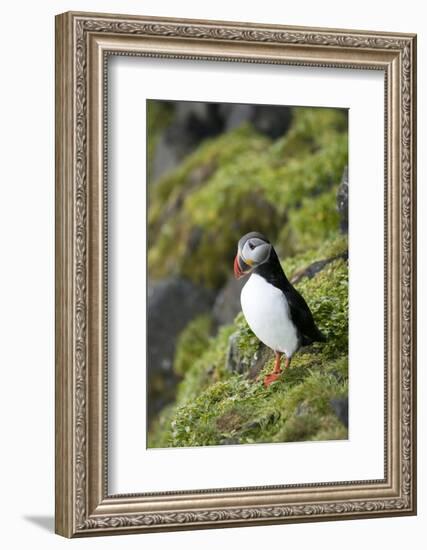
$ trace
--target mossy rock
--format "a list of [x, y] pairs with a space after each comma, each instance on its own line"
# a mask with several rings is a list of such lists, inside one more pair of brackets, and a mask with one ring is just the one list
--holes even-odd
[[[247, 325], [242, 314], [238, 315], [234, 323], [222, 328], [216, 336], [207, 338], [204, 331], [204, 352], [190, 364], [186, 362], [184, 378], [179, 385], [175, 404], [162, 412], [149, 434], [149, 447], [172, 447], [309, 440], [347, 439], [347, 429], [335, 414], [331, 402], [348, 395], [348, 263], [342, 256], [347, 249], [347, 238], [337, 234], [332, 236], [320, 247], [286, 260], [283, 265], [289, 277], [311, 263], [319, 260], [321, 254], [330, 254], [329, 261], [324, 268], [312, 277], [302, 277], [296, 286], [305, 297], [320, 328], [327, 337], [327, 343], [316, 343], [300, 350], [292, 360], [291, 366], [276, 383], [266, 389], [260, 380], [252, 380], [247, 373], [239, 374], [230, 372], [226, 367], [230, 334], [237, 334], [237, 343], [242, 358], [249, 362], [259, 348], [259, 342]], [[272, 370], [274, 359], [269, 355], [260, 374], [260, 378]], [[184, 351], [188, 355], [188, 343], [183, 339]]]
[[245, 125], [211, 140], [207, 140], [175, 170], [165, 176], [149, 188], [149, 246], [148, 255], [149, 277], [154, 280], [173, 275], [185, 276], [197, 283], [216, 289], [222, 285], [230, 274], [237, 241], [244, 233], [255, 230], [265, 233], [275, 244], [279, 255], [290, 255], [306, 250], [330, 237], [338, 226], [335, 196], [347, 158], [346, 112], [335, 109], [295, 108], [293, 114], [292, 125], [284, 137], [275, 141], [257, 133], [250, 125]]

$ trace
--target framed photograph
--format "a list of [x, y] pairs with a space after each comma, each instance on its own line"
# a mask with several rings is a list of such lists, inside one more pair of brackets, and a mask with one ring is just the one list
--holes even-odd
[[416, 514], [416, 283], [415, 184], [416, 36], [409, 34], [325, 29], [69, 12], [56, 17], [56, 533], [69, 537], [407, 515]]

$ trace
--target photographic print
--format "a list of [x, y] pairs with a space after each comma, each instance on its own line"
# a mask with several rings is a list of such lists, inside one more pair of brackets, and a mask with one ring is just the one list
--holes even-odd
[[416, 515], [416, 38], [415, 34], [73, 12], [56, 16], [56, 209], [55, 532], [66, 537], [74, 537]]
[[339, 440], [348, 439], [348, 113], [346, 109], [313, 107], [151, 100], [147, 100], [148, 263], [147, 352], [147, 386], [148, 448], [155, 448]]

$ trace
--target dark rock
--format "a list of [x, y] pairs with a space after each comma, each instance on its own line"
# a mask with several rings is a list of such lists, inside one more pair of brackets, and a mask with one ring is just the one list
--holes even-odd
[[264, 105], [242, 104], [223, 104], [220, 111], [225, 120], [225, 130], [230, 130], [240, 126], [246, 122], [251, 123], [257, 131], [274, 139], [281, 137], [289, 128], [292, 116], [290, 107]]
[[199, 226], [194, 226], [191, 230], [188, 240], [188, 253], [192, 253], [197, 249], [201, 242], [203, 235], [203, 229]]
[[191, 320], [199, 315], [210, 311], [214, 297], [212, 293], [182, 278], [170, 278], [149, 287], [148, 293], [147, 344], [147, 366], [149, 394], [148, 399], [148, 415], [150, 423], [153, 415], [172, 399], [177, 378], [173, 371], [173, 361], [177, 337]]
[[337, 192], [337, 206], [340, 216], [340, 228], [342, 233], [348, 233], [348, 167], [345, 167], [342, 177], [340, 185]]
[[318, 273], [322, 270], [330, 263], [338, 259], [348, 260], [348, 251], [346, 251], [341, 254], [322, 260], [314, 262], [305, 268], [297, 272], [293, 275], [291, 279], [291, 283], [294, 284], [298, 283], [301, 279], [305, 277], [312, 278]]
[[270, 137], [276, 139], [284, 134], [289, 128], [291, 121], [291, 109], [287, 107], [262, 105], [232, 104], [174, 101], [174, 116], [172, 122], [161, 134], [155, 147], [150, 174], [150, 181], [155, 181], [166, 172], [176, 167], [183, 158], [190, 153], [204, 140], [240, 126], [245, 123], [251, 123], [257, 131]]
[[248, 374], [248, 378], [252, 380], [256, 379], [260, 372], [264, 367], [267, 362], [273, 357], [273, 351], [262, 343], [260, 342], [259, 348], [255, 353], [251, 361]]
[[199, 102], [191, 102], [179, 101], [175, 103], [175, 115], [173, 123], [168, 128], [165, 134], [168, 142], [174, 146], [181, 157], [184, 156], [204, 139], [217, 135], [223, 131], [224, 127], [224, 122], [223, 118], [220, 114], [220, 108], [221, 104], [217, 103]]
[[171, 147], [165, 135], [166, 134], [161, 134], [158, 139], [155, 146], [152, 160], [149, 172], [149, 182], [151, 183], [156, 181], [163, 175], [169, 171], [171, 171], [176, 167], [180, 160], [180, 159], [174, 147]]
[[250, 120], [253, 114], [253, 105], [247, 104], [222, 104], [220, 111], [225, 121], [225, 131], [228, 131], [237, 128], [249, 120]]
[[245, 370], [245, 366], [243, 364], [240, 351], [238, 347], [239, 332], [234, 332], [229, 338], [229, 342], [228, 353], [226, 363], [226, 369], [233, 373], [237, 373], [241, 374]]
[[246, 432], [251, 430], [260, 428], [261, 425], [259, 420], [254, 420], [243, 425], [242, 430], [242, 432]]
[[291, 110], [289, 107], [269, 106], [256, 106], [255, 112], [252, 121], [253, 125], [257, 130], [273, 139], [276, 139], [282, 136], [289, 129], [291, 122]]
[[246, 423], [242, 426], [241, 433], [245, 433], [252, 430], [262, 428], [262, 427], [274, 422], [275, 420], [275, 414], [269, 414], [261, 418], [250, 421]]
[[246, 373], [249, 379], [255, 379], [266, 363], [272, 356], [272, 351], [260, 341], [259, 343], [259, 347], [252, 357], [249, 359], [243, 357], [238, 345], [240, 335], [238, 331], [230, 335], [228, 353], [226, 363], [226, 367], [230, 372], [240, 374]]
[[338, 418], [345, 427], [348, 428], [348, 397], [343, 397], [339, 398], [335, 398], [330, 400], [330, 404]]
[[237, 279], [234, 277], [230, 277], [226, 283], [219, 292], [215, 300], [213, 311], [213, 315], [215, 322], [219, 325], [229, 324], [233, 322], [234, 319], [241, 309], [240, 298], [240, 292], [245, 283], [245, 279]]
[[200, 142], [209, 137], [215, 136], [222, 132], [224, 128], [224, 122], [219, 113], [220, 104], [211, 103], [191, 102], [179, 101], [174, 103], [174, 118], [172, 122], [165, 130], [161, 136], [155, 148], [152, 166], [152, 181], [155, 181], [167, 171], [173, 168], [189, 153], [195, 149]]

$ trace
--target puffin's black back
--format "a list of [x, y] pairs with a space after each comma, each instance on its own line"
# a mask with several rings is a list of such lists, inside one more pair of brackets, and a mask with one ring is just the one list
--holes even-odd
[[304, 298], [293, 286], [286, 277], [274, 248], [272, 248], [268, 261], [258, 266], [253, 272], [261, 276], [268, 282], [279, 289], [285, 294], [290, 310], [291, 319], [298, 331], [301, 341], [301, 345], [308, 345], [315, 341], [326, 341], [325, 337], [316, 326], [313, 316]]

